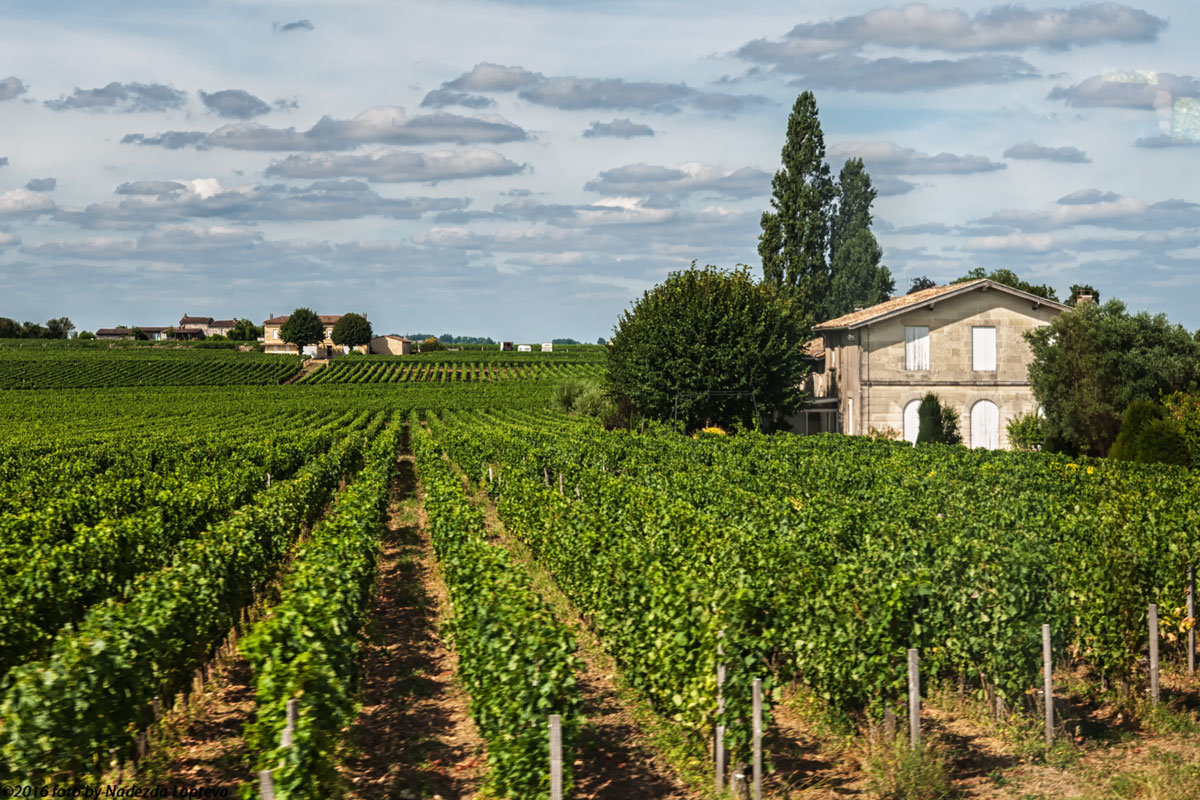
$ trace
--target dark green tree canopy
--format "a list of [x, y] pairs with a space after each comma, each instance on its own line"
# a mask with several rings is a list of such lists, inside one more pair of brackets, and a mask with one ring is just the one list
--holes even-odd
[[1052, 301], [1059, 302], [1054, 289], [1047, 285], [1035, 285], [1021, 279], [1014, 271], [1007, 269], [997, 269], [988, 274], [982, 267], [976, 267], [966, 275], [954, 281], [953, 283], [961, 283], [985, 278]]
[[1122, 302], [1113, 300], [1102, 306], [1088, 302], [1056, 317], [1051, 324], [1025, 333], [1034, 354], [1028, 372], [1033, 391], [1045, 414], [1046, 449], [1105, 456], [1117, 437], [1121, 416], [1135, 399], [1154, 400], [1167, 393], [1193, 390], [1200, 381], [1200, 345], [1183, 327], [1169, 323], [1164, 315], [1128, 314]]
[[280, 327], [280, 336], [284, 341], [295, 345], [298, 349], [324, 341], [324, 327], [319, 316], [309, 308], [303, 307], [294, 310]]
[[782, 167], [775, 174], [772, 181], [771, 211], [763, 212], [758, 250], [762, 263], [764, 282], [793, 290], [800, 308], [810, 317], [810, 325], [824, 315], [826, 298], [829, 288], [829, 270], [827, 260], [828, 239], [835, 192], [828, 165], [825, 161], [825, 147], [815, 99], [811, 92], [805, 91], [797, 99], [788, 120], [786, 139], [781, 154]]
[[910, 286], [906, 294], [910, 294], [927, 289], [936, 287], [938, 283], [926, 276], [920, 276], [912, 279]]
[[228, 338], [234, 341], [253, 341], [263, 334], [263, 328], [260, 326], [255, 326], [249, 319], [239, 319], [229, 331]]
[[670, 275], [665, 282], [653, 288], [621, 316], [607, 353], [607, 388], [615, 398], [628, 398], [640, 414], [661, 420], [670, 418], [678, 401], [678, 416], [690, 430], [707, 424], [752, 423], [754, 404], [747, 393], [754, 392], [760, 414], [785, 414], [796, 409], [802, 400], [799, 387], [810, 368], [804, 358], [805, 330], [791, 294], [771, 284], [755, 284], [746, 268], [726, 272], [711, 266], [693, 267]]
[[63, 317], [53, 318], [47, 321], [46, 326], [47, 334], [48, 338], [59, 339], [65, 339], [70, 338], [71, 334], [75, 329], [75, 326], [68, 317], [64, 316]]
[[877, 194], [860, 158], [852, 158], [845, 163], [839, 175], [837, 209], [831, 220], [830, 253], [830, 267], [831, 283], [823, 314], [826, 318], [834, 318], [853, 311], [857, 307], [866, 307], [887, 301], [896, 287], [888, 268], [880, 264], [883, 253], [871, 229], [871, 206]]
[[331, 338], [335, 344], [353, 347], [369, 344], [372, 337], [372, 330], [369, 321], [362, 315], [355, 313], [350, 313], [342, 316], [334, 326]]

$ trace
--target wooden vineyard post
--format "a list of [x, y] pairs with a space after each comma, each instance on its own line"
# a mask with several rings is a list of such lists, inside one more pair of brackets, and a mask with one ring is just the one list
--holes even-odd
[[1158, 610], [1157, 605], [1152, 603], [1148, 607], [1149, 623], [1150, 691], [1152, 703], [1159, 703], [1159, 673]]
[[752, 776], [752, 800], [761, 800], [762, 794], [762, 680], [756, 677], [753, 681], [753, 749]]
[[1196, 647], [1195, 598], [1195, 579], [1193, 566], [1189, 565], [1188, 572], [1186, 608], [1188, 618], [1192, 620], [1188, 633], [1187, 645], [1188, 651], [1187, 659], [1189, 676], [1195, 674]]
[[543, 469], [544, 475], [544, 479], [546, 487], [550, 487], [551, 484], [547, 467]]
[[[724, 788], [725, 759], [724, 740], [725, 727], [722, 723], [720, 718], [724, 714], [725, 706], [722, 689], [726, 672], [726, 665], [720, 662], [724, 655], [722, 643], [718, 639], [717, 648], [718, 659], [717, 670], [717, 709], [718, 719], [715, 728], [714, 750], [715, 768], [715, 791], [720, 794]], [[718, 637], [723, 636], [723, 631], [718, 632]]]
[[274, 800], [274, 792], [272, 770], [260, 770], [258, 774], [260, 793], [262, 800]]
[[1049, 624], [1043, 624], [1042, 629], [1043, 659], [1043, 683], [1045, 726], [1045, 741], [1048, 747], [1053, 744], [1054, 732], [1054, 718], [1052, 684], [1051, 628]]
[[915, 748], [919, 745], [921, 732], [920, 725], [920, 686], [918, 653], [917, 649], [907, 649], [909, 706], [910, 738], [911, 746]]
[[563, 476], [562, 472], [558, 472], [558, 486], [560, 497], [564, 496], [564, 487]]
[[280, 747], [289, 747], [293, 745], [295, 728], [298, 714], [298, 700], [294, 698], [287, 701], [286, 710], [286, 722], [285, 727], [281, 734], [280, 743]]
[[555, 714], [549, 717], [550, 772], [550, 800], [562, 800], [562, 749], [561, 726], [561, 715]]

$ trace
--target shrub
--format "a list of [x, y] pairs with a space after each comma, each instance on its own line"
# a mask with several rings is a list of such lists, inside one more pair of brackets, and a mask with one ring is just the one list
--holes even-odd
[[569, 413], [575, 412], [576, 403], [589, 387], [586, 381], [579, 379], [570, 379], [555, 386], [552, 398], [552, 406], [560, 412]]
[[919, 419], [919, 425], [917, 443], [932, 442], [950, 444], [957, 444], [962, 442], [958, 427], [959, 415], [953, 408], [942, 406], [937, 396], [929, 392], [922, 400], [918, 411]]
[[1200, 394], [1195, 393], [1189, 394], [1181, 392], [1176, 392], [1163, 399], [1169, 417], [1175, 421], [1188, 446], [1192, 465], [1200, 468]]
[[1137, 440], [1137, 450], [1135, 460], [1142, 463], [1160, 463], [1184, 466], [1190, 465], [1191, 459], [1187, 443], [1181, 431], [1173, 420], [1161, 418], [1150, 421], [1146, 424]]
[[1120, 430], [1108, 457], [1119, 460], [1137, 460], [1141, 435], [1148, 424], [1164, 417], [1165, 413], [1164, 409], [1156, 403], [1144, 400], [1136, 400], [1127, 407], [1122, 418]]
[[1042, 415], [1035, 412], [1015, 416], [1008, 422], [1006, 429], [1010, 443], [1015, 449], [1025, 451], [1036, 451], [1042, 449], [1046, 439]]

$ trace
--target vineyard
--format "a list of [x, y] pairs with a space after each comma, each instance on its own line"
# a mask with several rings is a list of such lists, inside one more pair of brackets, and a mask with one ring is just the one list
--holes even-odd
[[[1040, 719], [1044, 623], [1051, 629], [1056, 704], [1069, 711], [1058, 750], [1039, 750], [1037, 770], [1066, 747], [1079, 760], [1106, 744], [1107, 707], [1142, 721], [1141, 736], [1166, 719], [1185, 759], [1197, 756], [1199, 685], [1186, 671], [1188, 574], [1200, 555], [1200, 479], [1178, 468], [829, 436], [681, 435], [666, 428], [619, 432], [547, 410], [557, 381], [599, 374], [596, 361], [461, 352], [450, 358], [346, 358], [293, 385], [135, 385], [72, 393], [34, 389], [0, 392], [0, 720], [0, 782], [44, 786], [185, 781], [176, 753], [190, 725], [227, 681], [241, 687], [241, 722], [226, 734], [235, 752], [210, 773], [250, 796], [465, 796], [480, 789], [495, 797], [712, 797], [714, 731], [721, 730], [728, 780], [752, 758], [753, 681], [762, 681], [769, 796], [912, 796], [872, 788], [861, 767], [820, 767], [826, 742], [894, 726], [907, 712], [906, 653], [916, 649], [927, 698], [950, 692], [959, 711], [934, 710], [933, 726], [967, 725], [962, 708], [981, 708], [993, 727]], [[445, 650], [472, 750], [430, 750], [455, 710], [450, 698], [428, 720], [378, 727], [363, 700], [381, 684], [395, 711], [443, 697], [428, 682], [445, 668], [394, 665], [422, 648]], [[1166, 691], [1157, 712], [1147, 706], [1149, 640], [1163, 665]], [[955, 791], [965, 797], [1039, 796], [1003, 793], [962, 769]], [[175, 366], [257, 366], [258, 358], [172, 355]], [[390, 752], [375, 777], [349, 776], [355, 753]], [[115, 372], [160, 361], [149, 352], [120, 358], [90, 353]], [[1184, 769], [1166, 793], [1111, 796], [1183, 798], [1200, 777]], [[70, 357], [48, 356], [30, 381], [47, 381]], [[415, 590], [429, 592], [402, 613], [385, 604]], [[429, 765], [476, 764], [473, 782]], [[598, 710], [606, 705], [641, 710], [615, 724]], [[548, 724], [565, 753], [552, 775]], [[620, 779], [638, 763], [642, 772], [643, 795]], [[385, 577], [412, 559], [404, 580]], [[0, 354], [0, 371], [23, 359]], [[848, 791], [821, 793], [835, 781]]]
[[26, 348], [0, 348], [0, 389], [79, 389], [151, 386], [216, 386], [281, 384], [300, 369], [300, 358], [223, 350], [174, 350], [142, 348], [80, 350], [64, 348], [48, 348], [38, 353]]

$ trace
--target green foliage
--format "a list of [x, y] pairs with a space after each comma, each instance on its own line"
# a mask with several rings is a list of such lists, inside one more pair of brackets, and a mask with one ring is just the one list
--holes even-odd
[[798, 96], [788, 120], [786, 138], [781, 154], [782, 168], [775, 173], [772, 182], [771, 210], [762, 214], [758, 250], [762, 263], [764, 283], [794, 291], [800, 312], [806, 317], [803, 323], [805, 329], [824, 318], [830, 282], [827, 252], [835, 192], [828, 165], [825, 161], [825, 146], [814, 95], [806, 90]]
[[1105, 456], [1117, 437], [1121, 413], [1136, 399], [1152, 399], [1176, 391], [1188, 391], [1200, 382], [1200, 346], [1183, 327], [1170, 324], [1164, 315], [1128, 314], [1120, 301], [1111, 301], [1102, 306], [1088, 302], [1056, 317], [1051, 324], [1026, 333], [1033, 355], [1028, 374], [1035, 396], [1045, 412], [1047, 446], [1070, 452]]
[[[239, 644], [253, 669], [257, 719], [246, 730], [247, 747], [256, 755], [256, 769], [272, 769], [277, 793], [294, 799], [336, 796], [340, 787], [337, 769], [343, 731], [356, 718], [359, 637], [370, 602], [376, 564], [399, 447], [399, 419], [371, 443], [365, 465], [351, 485], [340, 494], [330, 514], [314, 527], [309, 539], [298, 549], [291, 572], [285, 577], [280, 601]], [[287, 701], [298, 699], [298, 716], [291, 747], [280, 746], [280, 734], [286, 724]]]
[[95, 334], [92, 332], [86, 330], [79, 333], [77, 338], [81, 340], [87, 340], [85, 341], [95, 340], [96, 338]]
[[97, 775], [105, 770], [110, 754], [127, 761], [135, 755], [137, 732], [151, 722], [151, 700], [158, 695], [166, 706], [190, 684], [193, 671], [206, 661], [262, 587], [272, 578], [303, 527], [317, 518], [340, 480], [356, 468], [363, 447], [383, 418], [374, 427], [350, 433], [332, 451], [314, 460], [300, 476], [262, 491], [256, 503], [176, 548], [168, 565], [137, 580], [124, 598], [110, 598], [93, 606], [75, 628], [62, 628], [44, 660], [22, 664], [8, 673], [0, 701], [0, 714], [6, 722], [0, 732], [0, 769], [31, 780], [53, 780], [62, 774]]
[[293, 344], [299, 350], [304, 347], [321, 343], [325, 340], [324, 326], [319, 316], [309, 308], [303, 307], [294, 310], [280, 328], [280, 336], [283, 341]]
[[1010, 419], [1006, 427], [1010, 445], [1018, 450], [1027, 451], [1037, 451], [1042, 449], [1045, 441], [1044, 421], [1041, 415], [1035, 412], [1017, 415]]
[[433, 337], [428, 337], [418, 344], [419, 352], [436, 352], [443, 349], [442, 343], [437, 339]]
[[877, 194], [860, 158], [851, 158], [843, 167], [839, 176], [837, 210], [831, 220], [830, 239], [830, 263], [831, 285], [824, 311], [826, 318], [834, 318], [853, 311], [857, 307], [866, 307], [886, 301], [895, 289], [895, 283], [887, 267], [881, 265], [882, 250], [871, 230], [871, 206]]
[[1161, 418], [1150, 421], [1146, 424], [1137, 440], [1137, 450], [1135, 460], [1141, 463], [1159, 463], [1183, 466], [1190, 466], [1191, 458], [1187, 442], [1177, 424], [1171, 419]]
[[235, 341], [256, 341], [259, 337], [263, 336], [263, 327], [254, 325], [249, 319], [239, 319], [231, 329], [228, 334], [229, 339]]
[[640, 414], [664, 421], [676, 414], [689, 430], [712, 424], [728, 426], [736, 420], [749, 427], [755, 424], [751, 391], [755, 393], [760, 414], [788, 413], [798, 407], [801, 398], [797, 388], [810, 368], [803, 355], [804, 332], [793, 296], [770, 285], [753, 283], [746, 268], [728, 272], [713, 267], [693, 268], [670, 274], [665, 282], [646, 292], [620, 319], [608, 353], [607, 385], [611, 396], [628, 397]]
[[936, 288], [937, 282], [925, 276], [920, 276], [912, 279], [910, 286], [906, 294], [912, 294], [916, 292], [931, 288]]
[[[410, 426], [433, 546], [440, 560], [454, 612], [448, 629], [459, 655], [458, 675], [471, 698], [471, 714], [487, 744], [489, 788], [500, 797], [536, 800], [549, 795], [547, 726], [549, 714], [562, 714], [564, 752], [571, 753], [579, 732], [581, 701], [575, 677], [579, 667], [574, 639], [531, 588], [528, 574], [514, 563], [504, 549], [489, 542], [482, 515], [465, 497], [459, 476], [451, 472], [437, 444], [413, 416]], [[572, 760], [564, 759], [564, 795], [570, 795]]]
[[67, 389], [104, 387], [278, 385], [294, 375], [301, 365], [299, 357], [235, 352], [236, 344], [229, 342], [199, 342], [187, 347], [130, 347], [109, 349], [107, 342], [84, 342], [72, 340], [52, 343], [49, 347], [0, 349], [0, 389]]
[[959, 416], [956, 410], [950, 407], [943, 407], [935, 394], [929, 392], [922, 400], [918, 410], [919, 423], [917, 443], [930, 443], [957, 444], [961, 443], [961, 436], [958, 429]]
[[998, 283], [1003, 284], [1027, 293], [1057, 302], [1058, 298], [1054, 289], [1048, 285], [1035, 285], [1021, 279], [1014, 271], [1007, 269], [997, 269], [988, 274], [982, 267], [976, 267], [966, 275], [952, 282], [961, 283], [986, 278]]
[[1118, 460], [1134, 461], [1139, 459], [1142, 432], [1150, 422], [1162, 419], [1165, 415], [1165, 409], [1157, 403], [1147, 400], [1136, 400], [1124, 411], [1119, 432], [1109, 453], [1109, 457]]
[[356, 313], [349, 313], [342, 316], [334, 326], [332, 332], [332, 340], [335, 344], [355, 347], [369, 344], [372, 337], [372, 329], [370, 323], [364, 316]]
[[71, 337], [71, 333], [75, 330], [75, 326], [67, 316], [49, 319], [46, 324], [46, 332], [47, 338], [58, 339], [67, 339]]
[[1164, 397], [1163, 402], [1170, 417], [1177, 425], [1188, 447], [1192, 465], [1200, 468], [1200, 393], [1186, 394], [1182, 392], [1176, 392]]

